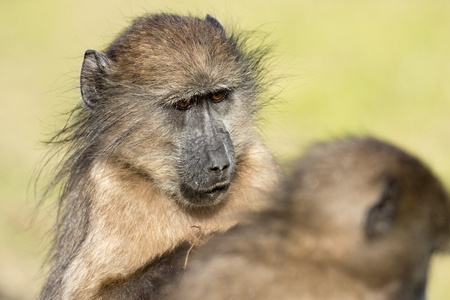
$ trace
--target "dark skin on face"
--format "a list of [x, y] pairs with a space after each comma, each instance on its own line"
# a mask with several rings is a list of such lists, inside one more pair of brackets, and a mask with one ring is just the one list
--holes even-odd
[[181, 147], [180, 159], [180, 163], [178, 167], [180, 177], [182, 181], [181, 188], [181, 192], [185, 199], [193, 205], [198, 206], [207, 206], [217, 204], [225, 195], [231, 182], [234, 171], [234, 163], [235, 155], [233, 143], [224, 123], [221, 120], [223, 119], [222, 115], [227, 113], [227, 106], [232, 104], [227, 97], [228, 92], [224, 91], [220, 91], [205, 95], [196, 96], [186, 101], [178, 101], [175, 108], [182, 111], [185, 120], [186, 136]]

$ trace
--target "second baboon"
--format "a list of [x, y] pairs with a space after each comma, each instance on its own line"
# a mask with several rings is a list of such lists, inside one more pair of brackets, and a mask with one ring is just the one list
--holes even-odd
[[264, 101], [262, 95], [265, 72], [263, 64], [267, 51], [264, 47], [248, 45], [245, 35], [231, 34], [215, 19], [208, 15], [205, 19], [165, 14], [156, 14], [139, 18], [112, 42], [104, 52], [86, 50], [81, 71], [80, 87], [83, 101], [74, 110], [68, 123], [52, 142], [61, 145], [64, 156], [51, 187], [61, 187], [58, 216], [50, 273], [39, 299], [140, 299], [152, 296], [157, 288], [178, 271], [170, 261], [187, 253], [192, 243], [200, 244], [199, 238], [215, 232], [223, 232], [238, 223], [242, 212], [260, 210], [264, 205], [265, 196], [277, 185], [278, 167], [254, 130], [257, 113]]
[[251, 299], [354, 300], [358, 299], [389, 300], [424, 300], [429, 262], [433, 251], [441, 247], [448, 237], [449, 218], [448, 199], [446, 193], [438, 180], [420, 161], [391, 145], [372, 138], [351, 138], [316, 145], [298, 162], [274, 208], [256, 216], [253, 224], [230, 230], [221, 236], [212, 238], [205, 247], [192, 256], [187, 272], [183, 274], [180, 284], [170, 299], [175, 300], [191, 300], [198, 299], [219, 300], [232, 299], [236, 300]]

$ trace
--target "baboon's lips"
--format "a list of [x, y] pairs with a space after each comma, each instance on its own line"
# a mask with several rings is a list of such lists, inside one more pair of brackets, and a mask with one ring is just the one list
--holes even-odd
[[199, 190], [200, 193], [204, 193], [208, 195], [213, 196], [218, 192], [227, 190], [229, 186], [229, 184], [227, 183], [220, 183], [213, 185], [211, 188], [203, 190]]
[[194, 189], [188, 185], [183, 184], [180, 189], [183, 196], [186, 201], [196, 206], [210, 206], [214, 205], [218, 203], [223, 199], [226, 194], [230, 184], [229, 182], [221, 182], [213, 185], [207, 188], [198, 189]]

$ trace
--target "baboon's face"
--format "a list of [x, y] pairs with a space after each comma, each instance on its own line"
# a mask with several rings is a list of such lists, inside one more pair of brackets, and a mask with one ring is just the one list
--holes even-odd
[[253, 120], [256, 109], [255, 98], [255, 79], [246, 60], [227, 36], [219, 23], [211, 18], [205, 20], [173, 16], [156, 16], [149, 19], [139, 20], [112, 44], [105, 54], [90, 50], [86, 53], [81, 76], [81, 86], [83, 99], [94, 117], [112, 124], [104, 144], [112, 149], [114, 161], [149, 178], [165, 193], [184, 206], [209, 206], [217, 204], [226, 198], [227, 192], [241, 164], [240, 160], [253, 135]]

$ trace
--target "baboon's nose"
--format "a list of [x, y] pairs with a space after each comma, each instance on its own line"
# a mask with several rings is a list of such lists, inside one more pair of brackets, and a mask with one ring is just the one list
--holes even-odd
[[230, 168], [231, 163], [228, 151], [226, 145], [221, 143], [212, 150], [206, 151], [208, 152], [207, 156], [206, 167], [211, 176], [220, 178], [228, 173]]
[[209, 171], [218, 175], [224, 172], [228, 169], [230, 165], [230, 161], [229, 160], [226, 156], [222, 155], [213, 155], [210, 162]]
[[225, 171], [229, 166], [230, 164], [228, 163], [224, 163], [226, 164], [215, 165], [210, 167], [209, 170], [214, 173], [217, 173]]

